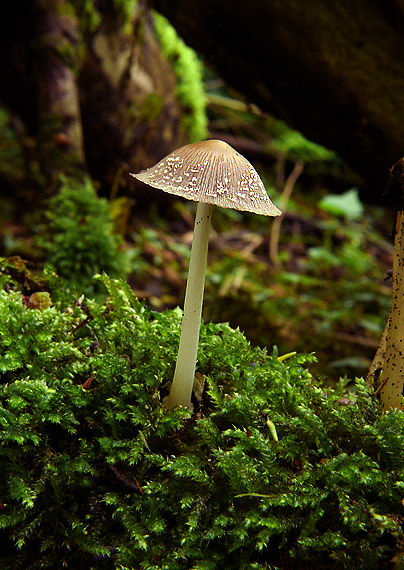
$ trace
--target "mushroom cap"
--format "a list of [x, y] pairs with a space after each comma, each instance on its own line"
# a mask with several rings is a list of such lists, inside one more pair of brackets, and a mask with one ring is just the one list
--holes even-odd
[[218, 140], [208, 140], [183, 146], [172, 152], [152, 167], [131, 176], [153, 187], [175, 195], [199, 202], [208, 203], [227, 208], [271, 216], [277, 216], [282, 213], [270, 200], [260, 177], [250, 162], [224, 141]]

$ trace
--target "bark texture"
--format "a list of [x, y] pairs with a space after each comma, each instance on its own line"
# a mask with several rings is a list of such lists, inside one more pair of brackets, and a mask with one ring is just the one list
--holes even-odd
[[331, 2], [284, 0], [156, 0], [151, 0], [154, 7], [167, 16], [186, 42], [202, 54], [230, 84], [263, 109], [285, 120], [312, 140], [335, 150], [363, 179], [368, 198], [378, 200], [388, 178], [388, 168], [404, 154], [404, 2], [400, 0], [364, 0]]
[[152, 30], [152, 23], [147, 12], [137, 12], [134, 16], [133, 26], [125, 34], [121, 22], [110, 13], [105, 14], [97, 31], [86, 42], [87, 48], [79, 78], [80, 90], [82, 94], [83, 123], [86, 145], [86, 154], [90, 169], [100, 179], [111, 185], [118, 168], [134, 172], [149, 166], [170, 152], [173, 148], [187, 142], [181, 127], [181, 108], [176, 97], [176, 81], [172, 70], [167, 62], [161, 55], [158, 44]]
[[[182, 109], [176, 93], [176, 79], [170, 66], [162, 55], [154, 33], [150, 12], [143, 7], [141, 2], [134, 2], [129, 15], [122, 12], [119, 3], [108, 2], [86, 3], [91, 16], [79, 10], [86, 5], [65, 0], [17, 0], [11, 3], [0, 3], [0, 103], [8, 109], [18, 124], [21, 143], [30, 156], [27, 162], [36, 164], [38, 186], [51, 188], [61, 173], [87, 171], [109, 191], [121, 174], [149, 166], [176, 147], [187, 142], [181, 123]], [[15, 178], [15, 186], [20, 185], [20, 178]]]

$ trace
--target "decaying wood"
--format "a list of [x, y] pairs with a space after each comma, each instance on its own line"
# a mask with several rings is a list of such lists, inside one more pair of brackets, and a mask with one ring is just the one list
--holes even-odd
[[380, 188], [384, 187], [389, 167], [402, 155], [404, 136], [404, 107], [403, 103], [404, 83], [404, 7], [401, 0], [366, 0], [330, 2], [282, 0], [249, 0], [248, 3], [235, 0], [149, 0], [152, 5], [167, 16], [187, 43], [201, 53], [218, 71], [222, 77], [253, 103], [281, 118], [313, 140], [335, 150], [362, 178], [367, 196], [380, 201]]

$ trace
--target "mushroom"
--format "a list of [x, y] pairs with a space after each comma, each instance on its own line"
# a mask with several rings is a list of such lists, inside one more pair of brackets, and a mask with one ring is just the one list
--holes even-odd
[[174, 151], [150, 168], [132, 176], [152, 187], [198, 202], [196, 214], [186, 290], [182, 326], [179, 347], [174, 376], [169, 395], [164, 400], [164, 405], [170, 409], [178, 405], [193, 409], [191, 398], [194, 383], [202, 308], [209, 235], [213, 205], [270, 216], [277, 216], [282, 213], [271, 201], [258, 174], [252, 165], [240, 154], [226, 143], [220, 140], [208, 140], [186, 145]]

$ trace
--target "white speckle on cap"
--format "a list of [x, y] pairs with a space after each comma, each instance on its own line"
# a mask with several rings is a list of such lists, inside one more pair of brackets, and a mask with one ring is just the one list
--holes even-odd
[[169, 193], [195, 201], [214, 204], [222, 207], [251, 212], [271, 216], [279, 216], [281, 212], [270, 200], [261, 179], [255, 169], [245, 158], [229, 145], [223, 141], [217, 140], [209, 140], [183, 146], [164, 158], [154, 166], [137, 174], [131, 174], [136, 178], [149, 185]]

